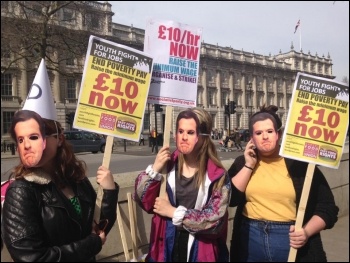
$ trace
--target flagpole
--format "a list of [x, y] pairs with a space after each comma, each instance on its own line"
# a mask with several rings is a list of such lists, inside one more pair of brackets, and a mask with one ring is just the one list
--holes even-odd
[[299, 29], [300, 41], [300, 45], [299, 43], [300, 47], [300, 53], [302, 49], [301, 46], [301, 25], [299, 25]]

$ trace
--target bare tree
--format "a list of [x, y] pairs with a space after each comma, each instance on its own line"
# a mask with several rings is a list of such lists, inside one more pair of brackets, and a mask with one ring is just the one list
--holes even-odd
[[[6, 62], [1, 64], [1, 72], [3, 73], [13, 66], [18, 66], [25, 61], [29, 70], [33, 68], [28, 65], [38, 65], [43, 57], [47, 62], [48, 69], [56, 71], [63, 75], [68, 74], [62, 66], [68, 61], [77, 58], [81, 58], [85, 56], [87, 48], [90, 31], [85, 29], [90, 29], [89, 23], [103, 23], [104, 19], [87, 19], [89, 14], [95, 14], [88, 5], [85, 5], [84, 1], [1, 1], [2, 12], [1, 17], [1, 60]], [[83, 21], [83, 27], [74, 22], [79, 18]], [[12, 12], [3, 13], [6, 9]], [[83, 63], [80, 64], [82, 72]]]

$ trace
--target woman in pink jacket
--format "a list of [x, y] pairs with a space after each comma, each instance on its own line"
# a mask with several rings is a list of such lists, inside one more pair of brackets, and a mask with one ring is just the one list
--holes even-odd
[[[168, 146], [161, 147], [153, 165], [148, 166], [146, 170], [140, 173], [135, 182], [135, 199], [146, 212], [154, 214], [152, 221], [149, 252], [145, 261], [172, 262], [211, 262], [218, 261], [223, 262], [228, 261], [228, 249], [226, 244], [228, 217], [227, 209], [231, 191], [230, 181], [225, 170], [218, 157], [215, 146], [210, 137], [210, 133], [212, 129], [212, 120], [210, 115], [201, 108], [192, 108], [179, 113], [176, 123], [176, 141], [177, 149], [171, 154]], [[160, 173], [163, 168], [167, 168], [166, 192], [164, 196], [159, 197], [162, 177]]]

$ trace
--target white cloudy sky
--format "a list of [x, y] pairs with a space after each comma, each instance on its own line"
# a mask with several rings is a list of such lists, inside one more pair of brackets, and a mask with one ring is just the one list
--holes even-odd
[[[280, 50], [284, 53], [290, 51], [292, 41], [296, 51], [300, 50], [300, 45], [304, 53], [310, 52], [313, 56], [317, 53], [320, 56], [330, 54], [333, 62], [333, 73], [340, 82], [345, 75], [349, 80], [349, 1], [282, 1], [264, 1], [260, 2], [250, 1], [246, 2], [236, 1], [161, 1], [109, 1], [112, 5], [112, 10], [115, 14], [113, 18], [113, 22], [145, 29], [147, 18], [170, 20], [203, 28], [202, 40], [206, 43], [222, 46], [229, 46], [233, 48], [263, 55], [278, 54]], [[301, 24], [296, 33], [294, 31], [296, 24], [300, 18]]]

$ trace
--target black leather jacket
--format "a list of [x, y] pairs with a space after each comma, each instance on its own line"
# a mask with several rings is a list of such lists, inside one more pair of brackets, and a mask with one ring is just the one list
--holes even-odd
[[[102, 243], [100, 237], [92, 233], [93, 220], [96, 197], [96, 193], [87, 177], [82, 182], [75, 185], [73, 189], [80, 203], [82, 214], [81, 219], [77, 214], [69, 200], [64, 195], [51, 181], [39, 182], [35, 182], [24, 179], [16, 180], [12, 182], [7, 191], [3, 209], [2, 232], [5, 243], [13, 260], [18, 261], [36, 262], [41, 261], [63, 262], [68, 261], [72, 262], [95, 261], [95, 255], [99, 253], [102, 248]], [[101, 209], [101, 219], [109, 219], [109, 224], [105, 230], [106, 234], [109, 232], [116, 220], [116, 207], [118, 199], [119, 188], [116, 184], [116, 190], [103, 190], [103, 197]]]

